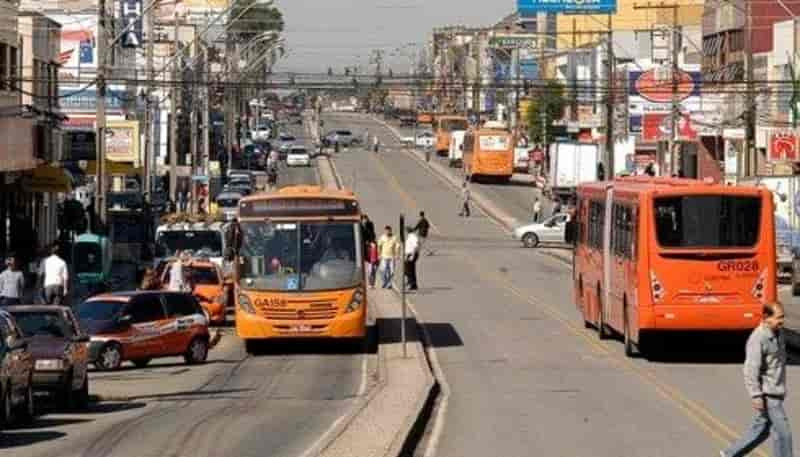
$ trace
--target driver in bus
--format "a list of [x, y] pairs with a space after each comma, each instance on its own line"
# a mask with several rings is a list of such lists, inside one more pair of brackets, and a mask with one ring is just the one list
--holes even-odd
[[326, 247], [320, 260], [320, 262], [325, 262], [333, 260], [351, 260], [350, 254], [348, 250], [342, 246], [341, 240], [335, 239], [329, 234], [325, 238], [325, 245]]

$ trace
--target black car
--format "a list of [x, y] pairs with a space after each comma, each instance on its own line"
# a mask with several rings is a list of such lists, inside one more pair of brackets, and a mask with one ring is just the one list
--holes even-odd
[[37, 391], [54, 393], [62, 407], [84, 409], [88, 406], [89, 393], [88, 362], [88, 348], [89, 336], [82, 331], [75, 316], [69, 307], [41, 305], [7, 307], [8, 312], [15, 318], [20, 328], [29, 341], [29, 350], [34, 359], [33, 388]]
[[0, 420], [5, 428], [16, 421], [23, 422], [30, 422], [34, 416], [33, 373], [34, 367], [34, 360], [29, 350], [28, 342], [12, 315], [0, 309]]

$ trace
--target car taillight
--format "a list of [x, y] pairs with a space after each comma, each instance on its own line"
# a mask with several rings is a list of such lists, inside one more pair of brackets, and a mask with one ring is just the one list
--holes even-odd
[[756, 299], [763, 303], [764, 303], [765, 299], [765, 284], [766, 280], [767, 270], [763, 270], [760, 274], [755, 282], [751, 291], [752, 296]]
[[666, 292], [663, 286], [657, 277], [655, 272], [651, 271], [650, 274], [651, 292], [652, 290], [653, 301], [658, 304], [663, 298]]

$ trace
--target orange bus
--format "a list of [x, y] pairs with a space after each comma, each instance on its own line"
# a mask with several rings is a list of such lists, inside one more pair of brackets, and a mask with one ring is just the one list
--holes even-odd
[[485, 128], [468, 130], [464, 137], [462, 162], [465, 175], [468, 180], [472, 181], [480, 177], [494, 178], [503, 181], [507, 181], [511, 179], [513, 172], [515, 143], [513, 134], [504, 129]]
[[435, 134], [436, 140], [435, 145], [437, 154], [443, 156], [447, 156], [449, 149], [451, 139], [450, 132], [459, 130], [466, 131], [469, 125], [466, 117], [458, 115], [437, 115], [434, 120], [435, 128]]
[[678, 331], [745, 331], [755, 328], [760, 322], [763, 304], [776, 299], [776, 261], [772, 195], [769, 190], [753, 187], [731, 187], [704, 181], [670, 178], [630, 177], [607, 182], [586, 183], [578, 186], [577, 195], [574, 270], [575, 301], [587, 327], [596, 327], [600, 338], [607, 338], [612, 330], [623, 336], [626, 355], [644, 354], [661, 347], [666, 333]]
[[264, 193], [243, 198], [239, 204], [238, 212], [241, 234], [236, 246], [236, 332], [244, 340], [248, 353], [256, 352], [259, 342], [276, 338], [315, 338], [322, 337], [360, 341], [365, 337], [367, 303], [360, 223], [360, 207], [352, 192], [311, 186], [290, 186], [273, 193]]

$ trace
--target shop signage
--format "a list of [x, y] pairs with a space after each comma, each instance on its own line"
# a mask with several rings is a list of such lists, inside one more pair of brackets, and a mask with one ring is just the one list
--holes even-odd
[[523, 49], [537, 49], [537, 35], [529, 34], [516, 34], [512, 35], [495, 35], [489, 38], [489, 47], [509, 49], [514, 49], [518, 48]]
[[519, 14], [524, 17], [530, 17], [542, 12], [550, 13], [597, 14], [611, 14], [615, 13], [617, 9], [616, 0], [517, 0], [517, 5]]
[[[644, 72], [638, 71], [633, 71], [629, 72], [629, 79], [630, 83], [629, 94], [633, 96], [639, 96], [647, 101], [657, 103], [671, 103], [673, 98], [673, 87], [672, 72], [670, 69], [654, 68]], [[679, 70], [676, 78], [678, 81], [676, 94], [679, 102], [685, 100], [689, 97], [694, 95], [699, 97], [701, 76], [700, 72], [688, 72]]]
[[140, 48], [142, 44], [143, 40], [142, 11], [142, 0], [120, 0], [120, 18], [122, 18], [122, 26], [124, 31], [121, 41], [122, 47], [133, 48]]
[[106, 131], [106, 158], [111, 161], [128, 162], [137, 162], [139, 157], [139, 123], [135, 121], [112, 121], [108, 123]]
[[771, 134], [768, 146], [768, 156], [770, 161], [798, 161], [800, 158], [800, 139], [797, 133], [790, 131], [776, 132]]
[[671, 130], [669, 113], [647, 113], [643, 116], [642, 129], [642, 140], [648, 142], [655, 142], [663, 140], [668, 140]]

